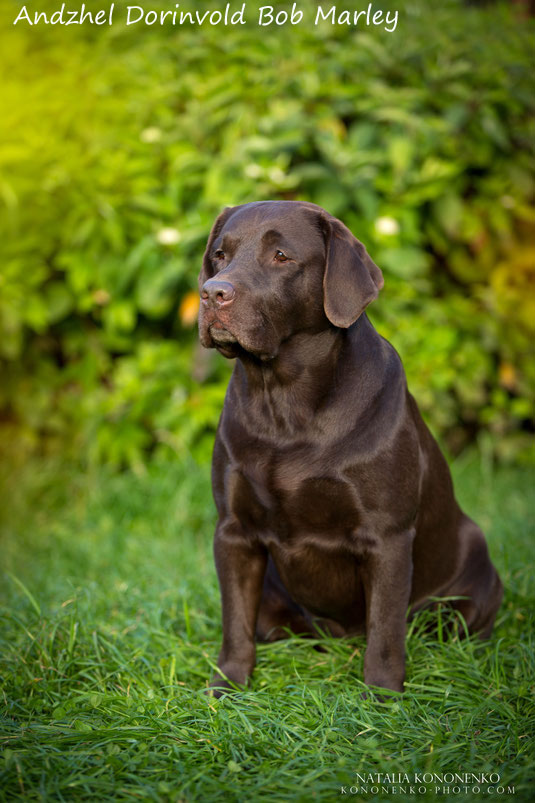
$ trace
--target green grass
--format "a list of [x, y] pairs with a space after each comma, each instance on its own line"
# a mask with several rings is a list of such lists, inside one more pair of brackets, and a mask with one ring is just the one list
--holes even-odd
[[[407, 646], [407, 692], [389, 703], [361, 699], [364, 640], [326, 641], [326, 651], [318, 652], [311, 641], [296, 638], [258, 649], [258, 666], [249, 690], [216, 702], [202, 694], [217, 657], [220, 635], [219, 596], [210, 548], [214, 516], [207, 468], [193, 465], [153, 465], [145, 476], [92, 473], [37, 462], [20, 476], [6, 476], [1, 553], [5, 568], [1, 615], [2, 735], [3, 757], [0, 761], [0, 799], [37, 800], [274, 801], [415, 799], [398, 791], [350, 794], [359, 783], [355, 773], [499, 773], [503, 789], [514, 786], [516, 800], [532, 799], [535, 718], [533, 625], [534, 573], [533, 473], [526, 469], [496, 469], [475, 455], [453, 466], [460, 501], [488, 533], [491, 551], [507, 589], [492, 640], [484, 644], [452, 635], [442, 641], [424, 630], [428, 614], [421, 614], [411, 626]], [[423, 800], [437, 799], [435, 788], [454, 784], [437, 782], [416, 797]], [[477, 797], [507, 797], [486, 792], [484, 783]]]

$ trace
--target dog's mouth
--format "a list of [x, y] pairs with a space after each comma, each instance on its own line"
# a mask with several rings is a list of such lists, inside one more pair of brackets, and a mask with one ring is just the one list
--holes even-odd
[[[235, 336], [220, 320], [216, 319], [203, 328], [202, 326], [201, 333], [201, 341], [205, 347], [214, 347], [225, 357], [229, 359], [233, 359], [239, 356], [243, 356], [248, 355], [264, 361], [273, 359], [276, 353], [269, 352], [255, 345], [246, 338]], [[206, 335], [202, 335], [203, 329]]]
[[214, 323], [209, 328], [209, 332], [212, 339], [216, 345], [224, 345], [234, 344], [238, 342], [237, 338], [227, 329]]
[[240, 345], [237, 338], [231, 331], [227, 329], [218, 322], [215, 322], [208, 327], [208, 333], [214, 347], [226, 358], [231, 359], [237, 357], [240, 350]]

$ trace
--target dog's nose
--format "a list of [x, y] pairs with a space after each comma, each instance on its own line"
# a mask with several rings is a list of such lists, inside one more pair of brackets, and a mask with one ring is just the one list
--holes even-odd
[[217, 280], [218, 279], [211, 279], [206, 281], [202, 288], [201, 297], [203, 300], [219, 306], [230, 303], [234, 298], [236, 294], [234, 287], [230, 282]]

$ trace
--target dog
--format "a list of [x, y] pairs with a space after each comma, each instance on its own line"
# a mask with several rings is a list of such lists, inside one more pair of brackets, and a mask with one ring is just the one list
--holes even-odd
[[213, 547], [222, 600], [223, 641], [218, 661], [219, 676], [210, 685], [214, 696], [247, 683], [255, 665], [255, 640], [272, 641], [293, 634], [367, 635], [363, 681], [369, 686], [400, 692], [404, 688], [406, 615], [437, 604], [436, 597], [456, 597], [450, 604], [462, 614], [469, 633], [489, 637], [502, 596], [502, 583], [490, 559], [483, 532], [456, 503], [448, 465], [409, 392], [399, 354], [373, 327], [364, 311], [383, 287], [382, 272], [346, 226], [315, 204], [296, 201], [263, 201], [225, 209], [212, 226], [200, 275], [199, 331], [201, 344], [236, 360], [215, 439], [212, 468], [213, 491], [218, 517]]

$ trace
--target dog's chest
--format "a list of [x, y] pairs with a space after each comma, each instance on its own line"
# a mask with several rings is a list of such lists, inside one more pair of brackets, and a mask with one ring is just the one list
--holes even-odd
[[253, 527], [261, 538], [280, 541], [289, 544], [297, 538], [306, 536], [345, 537], [353, 536], [360, 519], [360, 505], [354, 484], [332, 471], [328, 472], [326, 466], [312, 456], [295, 453], [288, 455], [266, 452], [261, 459], [245, 462], [231, 474], [228, 490], [231, 508], [241, 522]]
[[361, 517], [355, 491], [351, 484], [343, 479], [320, 471], [312, 461], [305, 470], [306, 463], [301, 462], [299, 471], [288, 473], [289, 464], [282, 459], [274, 459], [252, 467], [242, 466], [233, 476], [230, 498], [233, 513], [240, 522], [245, 536], [256, 538], [268, 549], [286, 588], [295, 600], [317, 614], [345, 622], [346, 610], [352, 610], [354, 601], [359, 598], [358, 558], [368, 546], [361, 540], [367, 538], [364, 529], [359, 527]]

